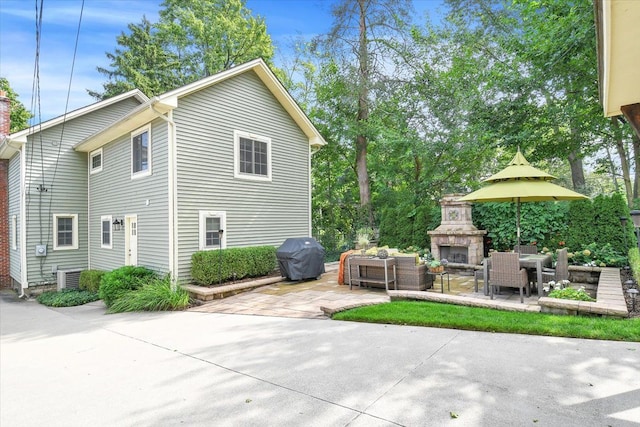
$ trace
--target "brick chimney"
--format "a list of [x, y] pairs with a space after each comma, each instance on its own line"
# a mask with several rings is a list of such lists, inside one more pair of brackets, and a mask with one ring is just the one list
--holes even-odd
[[[0, 288], [11, 287], [9, 256], [10, 254], [9, 226], [8, 195], [8, 178], [9, 160], [5, 159], [0, 159]], [[10, 134], [10, 101], [4, 91], [0, 91], [0, 144], [6, 136]]]
[[10, 101], [5, 91], [0, 90], [0, 140], [2, 140], [4, 136], [8, 135], [10, 132]]

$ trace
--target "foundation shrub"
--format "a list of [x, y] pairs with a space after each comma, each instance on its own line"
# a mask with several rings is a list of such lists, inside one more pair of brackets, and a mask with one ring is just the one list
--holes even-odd
[[63, 289], [59, 291], [50, 291], [44, 292], [37, 297], [37, 301], [44, 305], [52, 307], [68, 307], [82, 305], [86, 304], [90, 302], [96, 301], [100, 298], [97, 293], [86, 290], [70, 289]]
[[100, 270], [85, 270], [81, 272], [79, 280], [79, 288], [83, 290], [88, 290], [88, 291], [97, 293], [99, 290], [100, 282], [102, 278], [106, 273], [106, 271]]
[[272, 246], [261, 246], [257, 247], [235, 248], [218, 250], [202, 251], [195, 252], [192, 256], [191, 269], [191, 276], [195, 284], [205, 286], [211, 285], [232, 280], [269, 275], [276, 269], [276, 248]]
[[100, 297], [109, 308], [114, 302], [125, 294], [140, 288], [146, 283], [155, 278], [155, 272], [144, 267], [134, 266], [125, 266], [107, 273], [103, 276], [100, 283], [99, 292]]

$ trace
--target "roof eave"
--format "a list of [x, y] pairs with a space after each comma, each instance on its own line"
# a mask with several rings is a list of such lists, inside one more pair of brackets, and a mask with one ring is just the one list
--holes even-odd
[[21, 136], [17, 138], [5, 136], [0, 144], [0, 159], [11, 159], [14, 155], [20, 151], [22, 147], [27, 141], [26, 136]]
[[74, 145], [74, 150], [81, 152], [90, 152], [95, 150], [127, 133], [131, 132], [150, 122], [155, 118], [177, 107], [177, 97], [165, 98], [161, 101], [156, 97], [144, 103], [114, 123]]
[[149, 98], [143, 94], [140, 90], [134, 88], [134, 90], [112, 97], [78, 109], [41, 123], [35, 125], [15, 133], [11, 135], [12, 139], [37, 133], [70, 120], [98, 110], [126, 99], [132, 97], [143, 103], [149, 101]]

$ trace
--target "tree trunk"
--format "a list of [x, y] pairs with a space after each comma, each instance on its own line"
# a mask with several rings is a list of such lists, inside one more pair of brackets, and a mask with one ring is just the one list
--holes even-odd
[[[358, 0], [359, 10], [359, 78], [360, 76], [358, 99], [358, 108], [357, 119], [358, 123], [364, 125], [367, 121], [369, 117], [368, 95], [369, 75], [369, 63], [367, 42], [366, 11], [366, 0]], [[367, 136], [362, 133], [356, 136], [356, 167], [359, 187], [360, 199], [360, 205], [367, 217], [368, 225], [373, 228], [373, 214], [370, 197], [370, 182], [367, 167], [367, 149], [368, 141]], [[367, 127], [361, 126], [362, 129]]]
[[568, 154], [568, 159], [571, 169], [571, 173], [574, 190], [579, 192], [584, 191], [585, 187], [585, 182], [582, 159], [575, 150]]
[[631, 180], [627, 154], [623, 143], [621, 130], [618, 121], [618, 117], [611, 117], [611, 121], [614, 132], [614, 140], [619, 157], [622, 171], [622, 174], [628, 206], [632, 208], [633, 198]]
[[615, 166], [608, 146], [605, 146], [605, 150], [607, 154], [608, 164], [612, 181], [614, 188], [614, 190], [617, 194], [619, 191], [619, 187], [617, 179], [617, 175], [615, 170]]

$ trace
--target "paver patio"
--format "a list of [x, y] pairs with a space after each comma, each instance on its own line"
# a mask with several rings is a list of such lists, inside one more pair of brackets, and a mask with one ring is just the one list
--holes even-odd
[[200, 312], [259, 315], [267, 316], [326, 319], [328, 313], [354, 306], [387, 302], [393, 297], [405, 297], [419, 299], [427, 299], [445, 302], [466, 301], [471, 305], [494, 307], [501, 306], [510, 310], [539, 311], [538, 296], [534, 294], [530, 297], [525, 297], [524, 304], [520, 304], [519, 295], [508, 289], [497, 295], [491, 300], [483, 294], [481, 287], [478, 292], [474, 292], [473, 276], [451, 275], [451, 286], [448, 290], [445, 283], [445, 292], [441, 294], [439, 280], [435, 287], [426, 291], [390, 291], [388, 295], [385, 289], [353, 287], [351, 291], [348, 286], [337, 284], [337, 269], [329, 267], [319, 280], [313, 280], [298, 282], [290, 282], [284, 281], [265, 285], [252, 290], [223, 298], [212, 300], [188, 310]]

